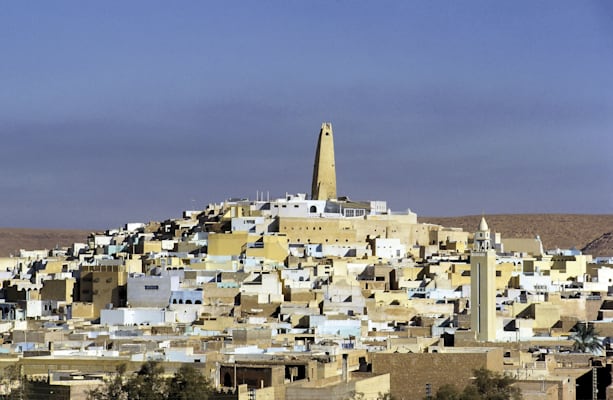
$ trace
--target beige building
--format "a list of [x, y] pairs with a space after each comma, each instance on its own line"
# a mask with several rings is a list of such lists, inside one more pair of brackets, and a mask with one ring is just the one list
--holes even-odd
[[71, 304], [73, 301], [73, 297], [76, 281], [74, 278], [69, 278], [67, 279], [59, 279], [47, 280], [43, 281], [43, 286], [41, 290], [41, 300], [54, 300]]
[[309, 243], [334, 244], [365, 243], [375, 238], [392, 239], [399, 239], [401, 244], [407, 248], [417, 244], [428, 244], [431, 229], [437, 228], [429, 225], [430, 229], [424, 229], [423, 225], [417, 223], [417, 218], [414, 213], [408, 212], [404, 214], [365, 215], [358, 218], [347, 218], [342, 216], [321, 218], [297, 217], [279, 217], [279, 232], [285, 234], [291, 243], [311, 244]]
[[125, 265], [97, 265], [93, 266], [82, 266], [81, 270], [80, 289], [80, 302], [93, 303], [93, 310], [95, 318], [99, 317], [100, 311], [110, 305], [117, 307], [123, 306], [126, 298], [127, 282], [127, 274]]
[[234, 256], [243, 255], [247, 257], [259, 258], [278, 262], [282, 262], [288, 257], [288, 240], [286, 236], [281, 234], [269, 235], [260, 235], [250, 234], [246, 232], [229, 232], [227, 233], [210, 233], [208, 240], [208, 254], [211, 256]]

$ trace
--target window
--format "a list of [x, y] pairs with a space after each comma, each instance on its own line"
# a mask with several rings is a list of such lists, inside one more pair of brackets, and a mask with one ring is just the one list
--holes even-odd
[[146, 290], [157, 290], [159, 289], [159, 285], [145, 285], [144, 288]]
[[309, 212], [312, 213], [316, 213], [317, 211], [316, 205], [315, 207], [314, 205], [310, 207]]

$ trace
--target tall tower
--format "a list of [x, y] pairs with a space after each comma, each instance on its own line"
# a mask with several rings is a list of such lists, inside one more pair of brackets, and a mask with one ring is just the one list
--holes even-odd
[[474, 235], [474, 250], [481, 251], [485, 251], [491, 249], [491, 239], [490, 230], [486, 221], [484, 217], [482, 217], [478, 229]]
[[337, 198], [334, 147], [332, 126], [331, 123], [322, 123], [317, 146], [314, 164], [311, 197], [314, 200], [328, 200]]
[[475, 334], [475, 338], [480, 341], [495, 341], [496, 337], [496, 287], [495, 283], [496, 271], [496, 252], [490, 248], [490, 244], [489, 227], [483, 217], [475, 236], [475, 248], [470, 257], [471, 269], [471, 328]]

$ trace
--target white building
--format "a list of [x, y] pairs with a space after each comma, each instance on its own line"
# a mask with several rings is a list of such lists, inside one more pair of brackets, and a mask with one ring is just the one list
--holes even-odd
[[128, 326], [137, 325], [162, 325], [176, 322], [176, 313], [177, 312], [158, 308], [148, 308], [143, 307], [139, 308], [128, 308], [106, 309], [101, 310], [100, 315], [100, 325], [106, 325]]

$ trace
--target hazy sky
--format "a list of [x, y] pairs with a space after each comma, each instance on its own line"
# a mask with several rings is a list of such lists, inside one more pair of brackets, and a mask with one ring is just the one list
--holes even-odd
[[357, 200], [386, 199], [393, 210], [411, 209], [421, 215], [458, 215], [486, 213], [613, 213], [613, 2], [609, 1], [313, 1], [111, 1], [97, 2], [46, 1], [2, 2], [0, 10], [0, 226], [29, 227], [110, 228], [128, 222], [179, 217], [181, 210], [202, 208], [208, 203], [268, 190], [272, 196], [309, 191], [318, 130], [323, 121], [332, 121], [335, 137], [338, 192]]

